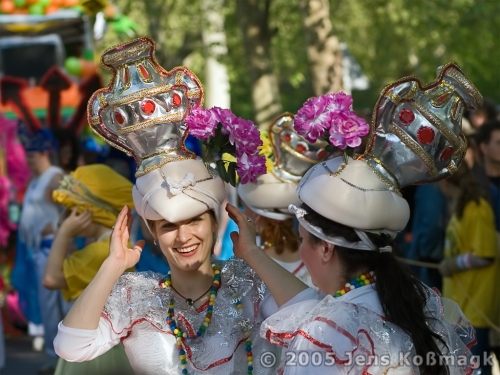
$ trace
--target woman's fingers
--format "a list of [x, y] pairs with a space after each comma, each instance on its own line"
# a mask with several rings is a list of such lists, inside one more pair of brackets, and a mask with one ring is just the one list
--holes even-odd
[[230, 218], [235, 221], [238, 226], [241, 227], [241, 225], [245, 224], [246, 220], [245, 216], [239, 209], [232, 205], [228, 203], [226, 206], [226, 211], [227, 211]]

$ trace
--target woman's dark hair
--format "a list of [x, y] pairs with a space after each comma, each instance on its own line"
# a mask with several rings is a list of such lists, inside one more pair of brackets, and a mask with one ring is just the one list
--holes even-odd
[[460, 220], [462, 218], [464, 210], [468, 203], [473, 202], [479, 205], [481, 197], [486, 199], [486, 197], [479, 185], [477, 179], [464, 161], [462, 162], [457, 172], [453, 175], [447, 178], [447, 181], [458, 187], [460, 191], [458, 197], [455, 208], [455, 213]]
[[[417, 354], [426, 359], [426, 354], [432, 352], [439, 358], [442, 354], [436, 341], [437, 340], [444, 344], [444, 340], [436, 333], [431, 330], [427, 324], [429, 318], [424, 312], [428, 294], [426, 288], [412, 273], [408, 267], [397, 260], [392, 252], [387, 252], [355, 250], [334, 245], [344, 270], [343, 276], [347, 282], [365, 272], [374, 271], [376, 279], [376, 289], [382, 308], [387, 319], [405, 331], [411, 337]], [[302, 206], [308, 213], [304, 218], [311, 224], [321, 228], [326, 235], [333, 236], [339, 236], [351, 242], [357, 242], [361, 240], [352, 228], [330, 220], [320, 215], [307, 206]], [[419, 367], [421, 375], [449, 374], [448, 368], [442, 363], [429, 364], [424, 362]], [[389, 235], [382, 235], [366, 232], [371, 241], [378, 247], [388, 246], [392, 241]], [[321, 242], [319, 238], [311, 234], [314, 242]]]
[[294, 230], [294, 224], [293, 219], [289, 219], [282, 221], [272, 219], [261, 216], [258, 222], [259, 229], [259, 235], [263, 244], [269, 244], [274, 247], [277, 254], [282, 254], [286, 247], [287, 247], [293, 252], [297, 251], [300, 243], [298, 236]]

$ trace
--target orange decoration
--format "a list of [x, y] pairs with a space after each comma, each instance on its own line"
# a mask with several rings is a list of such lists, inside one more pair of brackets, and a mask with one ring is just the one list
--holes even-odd
[[114, 5], [110, 4], [106, 6], [104, 10], [104, 15], [106, 19], [112, 19], [115, 17], [116, 13], [116, 8]]
[[63, 3], [64, 6], [67, 7], [71, 7], [75, 6], [79, 4], [79, 0], [64, 0]]
[[52, 5], [52, 4], [48, 6], [45, 10], [46, 15], [47, 14], [50, 14], [58, 12], [60, 8], [58, 6], [54, 5]]
[[60, 7], [64, 5], [64, 1], [62, 0], [51, 0], [49, 7]]
[[0, 8], [3, 13], [9, 14], [13, 12], [15, 8], [15, 5], [13, 1], [7, 0], [2, 0]]
[[90, 77], [91, 76], [97, 72], [97, 66], [94, 61], [89, 61], [81, 59], [80, 58], [81, 67], [82, 65], [82, 70], [81, 77], [86, 78]]

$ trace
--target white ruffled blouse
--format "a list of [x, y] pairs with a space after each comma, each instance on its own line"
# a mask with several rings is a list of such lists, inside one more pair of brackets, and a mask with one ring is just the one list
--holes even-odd
[[[131, 366], [137, 374], [152, 375], [166, 375], [181, 374], [179, 354], [176, 340], [166, 320], [170, 300], [173, 296], [171, 289], [158, 286], [163, 276], [149, 272], [123, 274], [116, 284], [105, 306], [97, 330], [86, 330], [67, 327], [60, 323], [59, 332], [54, 343], [57, 354], [66, 360], [72, 362], [81, 362], [95, 358], [121, 342], [123, 344]], [[226, 262], [214, 261], [221, 270], [221, 285], [215, 300], [211, 322], [204, 334], [200, 337], [185, 339], [184, 349], [187, 357], [187, 369], [190, 374], [246, 375], [248, 371], [247, 355], [244, 334], [245, 330], [251, 332], [253, 363], [253, 374], [259, 375], [270, 374], [274, 371], [274, 366], [262, 367], [258, 358], [262, 352], [275, 352], [276, 347], [259, 336], [259, 328], [262, 321], [278, 310], [276, 303], [266, 290], [264, 285], [252, 270], [241, 260], [231, 260]], [[193, 308], [175, 309], [175, 319], [182, 330], [194, 336], [203, 322], [208, 303], [197, 310]], [[237, 309], [235, 302], [240, 299], [243, 306], [243, 313]]]
[[[338, 298], [322, 295], [310, 288], [298, 294], [277, 312], [261, 324], [261, 336], [271, 342], [284, 347], [281, 364], [275, 373], [289, 375], [385, 374], [395, 375], [419, 374], [418, 363], [412, 339], [400, 328], [386, 320], [374, 285], [368, 285], [349, 292]], [[446, 356], [441, 360], [448, 360], [450, 374], [472, 374], [472, 357], [469, 349], [475, 342], [474, 330], [454, 301], [443, 299], [431, 289], [427, 289], [428, 297], [425, 311], [429, 317], [428, 324], [447, 343], [447, 349], [440, 345], [441, 350]]]

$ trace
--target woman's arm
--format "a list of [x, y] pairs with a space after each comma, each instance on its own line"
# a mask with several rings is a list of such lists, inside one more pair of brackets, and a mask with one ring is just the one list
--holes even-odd
[[132, 216], [129, 208], [125, 206], [120, 213], [115, 224], [111, 237], [110, 248], [110, 253], [107, 259], [103, 263], [95, 277], [76, 301], [63, 321], [62, 324], [67, 327], [81, 329], [94, 330], [98, 328], [100, 316], [106, 302], [116, 282], [126, 269], [133, 267], [139, 260], [144, 244], [142, 240], [137, 242], [133, 249], [128, 248], [129, 235], [132, 222]]
[[58, 230], [52, 244], [47, 262], [43, 280], [42, 281], [43, 286], [49, 289], [66, 289], [67, 285], [63, 270], [63, 263], [66, 258], [71, 239], [76, 236], [92, 224], [92, 214], [90, 211], [86, 211], [79, 215], [77, 213], [77, 206], [71, 212], [71, 214], [63, 221]]
[[234, 245], [234, 252], [237, 257], [243, 259], [259, 276], [264, 282], [266, 286], [270, 291], [279, 307], [284, 304], [302, 291], [309, 287], [292, 274], [278, 264], [256, 245], [254, 224], [247, 220], [246, 216], [234, 206], [227, 204], [226, 207], [229, 217], [235, 221], [239, 228], [239, 233], [234, 232], [230, 234]]

